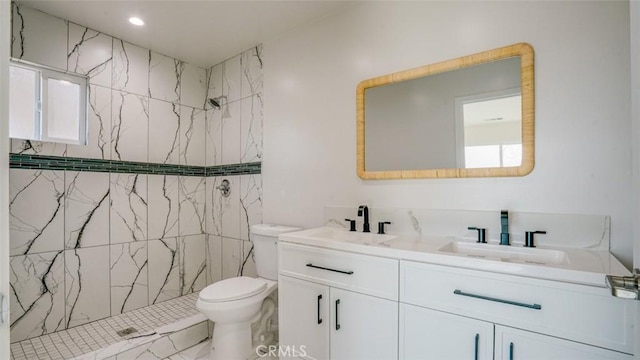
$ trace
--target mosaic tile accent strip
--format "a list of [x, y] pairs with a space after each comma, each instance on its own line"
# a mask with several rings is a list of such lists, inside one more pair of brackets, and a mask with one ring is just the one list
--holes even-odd
[[[181, 321], [199, 313], [195, 306], [198, 294], [194, 293], [174, 299], [94, 322], [11, 344], [11, 359], [16, 360], [49, 359], [69, 359], [103, 349], [107, 347], [141, 335], [149, 334], [161, 327]], [[116, 332], [129, 327], [135, 327], [137, 332], [122, 338]]]
[[248, 163], [225, 165], [220, 165], [207, 167], [206, 176], [223, 176], [242, 175], [261, 174], [261, 162], [251, 162], [253, 163]]
[[71, 171], [100, 172], [132, 174], [178, 175], [183, 176], [223, 176], [257, 174], [261, 174], [261, 162], [210, 166], [209, 167], [165, 164], [140, 162], [66, 157], [10, 153], [10, 167], [22, 169], [63, 170]]

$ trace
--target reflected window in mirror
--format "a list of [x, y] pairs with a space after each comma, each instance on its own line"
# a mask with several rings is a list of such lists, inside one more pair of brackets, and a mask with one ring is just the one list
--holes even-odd
[[381, 179], [504, 176], [524, 176], [532, 170], [534, 162], [533, 121], [534, 117], [533, 49], [527, 44], [522, 43], [362, 81], [357, 88], [357, 172], [362, 179]]

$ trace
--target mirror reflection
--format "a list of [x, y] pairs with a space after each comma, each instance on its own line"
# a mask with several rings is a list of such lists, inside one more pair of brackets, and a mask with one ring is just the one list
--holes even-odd
[[518, 44], [365, 81], [358, 86], [358, 174], [365, 179], [394, 178], [492, 176], [521, 176], [529, 172], [533, 166], [533, 52], [528, 44]]

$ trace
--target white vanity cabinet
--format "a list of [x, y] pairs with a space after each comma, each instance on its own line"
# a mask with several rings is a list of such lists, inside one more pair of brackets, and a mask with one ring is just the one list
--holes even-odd
[[493, 360], [494, 344], [494, 323], [464, 317], [407, 304], [400, 303], [399, 336], [400, 341], [399, 356], [400, 360], [448, 359]]
[[308, 281], [304, 281], [286, 276], [279, 276], [279, 290], [278, 288], [280, 343], [292, 355], [297, 354], [299, 358], [316, 359], [329, 359], [329, 328], [330, 324], [329, 311], [329, 287]]
[[495, 360], [535, 360], [548, 359], [577, 360], [633, 360], [633, 356], [631, 355], [587, 345], [575, 342], [508, 327], [497, 325], [495, 327]]
[[[400, 352], [402, 360], [419, 359], [420, 345], [424, 354], [438, 353], [446, 351], [445, 347], [456, 346], [456, 355], [447, 357], [453, 359], [474, 359], [491, 358], [487, 346], [478, 351], [478, 357], [470, 349], [468, 337], [478, 333], [483, 341], [495, 343], [493, 358], [498, 359], [632, 359], [633, 346], [635, 308], [632, 303], [613, 298], [607, 293], [607, 289], [535, 279], [407, 261], [401, 261], [400, 270]], [[427, 325], [426, 321], [438, 321], [442, 326]], [[487, 336], [493, 327], [496, 336], [489, 340]], [[432, 345], [436, 350], [426, 349], [426, 342]], [[424, 344], [419, 344], [419, 335], [424, 337]], [[450, 338], [455, 333], [461, 334], [458, 338]], [[469, 330], [461, 330], [467, 324]], [[421, 316], [424, 322], [416, 319]]]
[[296, 358], [326, 360], [359, 360], [392, 360], [398, 357], [398, 260], [336, 251], [280, 242], [279, 247], [279, 308], [280, 346], [298, 349]]

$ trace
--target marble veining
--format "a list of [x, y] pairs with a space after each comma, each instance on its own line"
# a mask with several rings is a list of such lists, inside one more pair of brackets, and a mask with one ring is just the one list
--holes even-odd
[[66, 306], [65, 329], [111, 316], [110, 295], [109, 256], [104, 256], [109, 253], [109, 246], [99, 246], [90, 248], [69, 250], [65, 251], [65, 302]]
[[67, 69], [72, 72], [89, 76], [90, 83], [107, 87], [111, 87], [111, 78], [113, 54], [112, 51], [113, 46], [111, 37], [100, 32], [71, 23], [69, 25], [69, 35], [67, 61]]
[[[221, 202], [221, 212], [220, 210], [222, 236], [226, 238], [241, 239], [241, 222], [240, 197], [241, 195], [239, 190], [241, 186], [240, 180], [240, 176], [228, 176], [221, 178], [229, 181], [231, 188], [231, 194], [227, 197], [221, 197], [217, 200]], [[214, 190], [220, 194], [220, 191]]]
[[137, 242], [114, 245], [110, 245], [111, 303], [111, 315], [119, 314], [148, 305], [148, 269], [147, 246], [147, 242]]
[[10, 255], [25, 255], [31, 253], [60, 250], [64, 249], [64, 198], [65, 194], [64, 177], [64, 171], [51, 171], [10, 169], [10, 200], [9, 204], [10, 224]]
[[20, 340], [53, 332], [64, 328], [65, 321], [64, 294], [64, 262], [63, 251], [43, 253], [11, 257], [10, 262], [11, 308], [10, 316], [11, 322], [11, 333], [12, 341]]
[[242, 77], [241, 73], [242, 69], [241, 62], [241, 54], [225, 61], [222, 72], [222, 95], [226, 96], [229, 103], [241, 99], [241, 89]]
[[149, 239], [160, 239], [170, 237], [175, 237], [179, 235], [179, 180], [178, 176], [159, 175], [148, 175], [148, 214], [149, 218], [148, 225]]
[[148, 95], [151, 98], [172, 102], [176, 102], [180, 101], [180, 97], [181, 77], [183, 69], [183, 62], [151, 51], [149, 51], [149, 64], [148, 69], [149, 73], [148, 78], [149, 78]]
[[[241, 122], [242, 124], [241, 115], [242, 101], [235, 101], [228, 104], [225, 110], [223, 106], [222, 133], [222, 149], [221, 160], [222, 164], [235, 164], [241, 162]], [[226, 139], [234, 139], [234, 141], [230, 141]]]
[[241, 56], [242, 80], [242, 98], [262, 93], [263, 89], [263, 58], [262, 54], [263, 46], [261, 44], [249, 50], [242, 53]]
[[241, 109], [241, 153], [240, 162], [250, 162], [261, 161], [262, 157], [262, 138], [263, 106], [262, 94], [249, 97], [242, 100]]
[[20, 6], [12, 2], [13, 15], [11, 19], [12, 21], [12, 34], [11, 38], [12, 52], [12, 57], [21, 59], [24, 57], [25, 41], [25, 35], [24, 33], [25, 29], [24, 16]]
[[251, 226], [253, 225], [262, 223], [262, 175], [244, 175], [240, 177], [240, 196], [239, 200], [241, 212], [240, 217], [241, 228], [240, 235], [240, 239], [245, 240], [251, 240]]
[[70, 157], [78, 157], [110, 160], [111, 153], [110, 145], [111, 141], [111, 93], [110, 89], [104, 87], [93, 85], [89, 85], [88, 130], [87, 145], [75, 145], [71, 144], [67, 145], [66, 155]]
[[209, 78], [206, 70], [187, 63], [183, 63], [183, 68], [181, 80], [180, 104], [200, 109], [204, 109], [206, 105]]
[[22, 154], [42, 155], [53, 156], [67, 156], [67, 145], [60, 143], [51, 143], [32, 140], [11, 139], [11, 153]]
[[147, 175], [129, 174], [111, 174], [110, 195], [111, 202], [110, 221], [110, 244], [147, 240], [147, 204], [148, 199], [147, 194]]
[[207, 283], [206, 262], [206, 236], [203, 234], [199, 235], [186, 236], [179, 238], [180, 254], [180, 273], [181, 295], [184, 295], [199, 291], [205, 287]]
[[211, 166], [222, 164], [222, 111], [214, 108], [206, 111], [205, 130], [205, 166]]
[[180, 164], [184, 165], [205, 166], [205, 154], [202, 149], [205, 149], [205, 141], [206, 137], [205, 133], [206, 113], [204, 110], [182, 106], [180, 114], [180, 131], [181, 135], [180, 142]]
[[113, 68], [112, 83], [111, 88], [119, 90], [134, 93], [138, 95], [148, 95], [149, 91], [149, 51], [118, 39], [113, 39]]
[[221, 183], [223, 179], [222, 177], [206, 177], [206, 198], [205, 202], [206, 214], [206, 233], [219, 236], [222, 235], [222, 219], [223, 209], [222, 196], [220, 192], [217, 188]]
[[149, 140], [149, 162], [155, 163], [172, 164], [180, 164], [180, 139], [181, 121], [180, 106], [177, 104], [154, 99], [149, 99]]
[[12, 57], [51, 67], [62, 70], [66, 70], [67, 64], [66, 58], [67, 48], [67, 34], [68, 28], [67, 21], [56, 17], [51, 16], [40, 11], [24, 6], [13, 3], [12, 30]]
[[180, 177], [179, 181], [180, 187], [179, 219], [180, 225], [180, 235], [205, 234], [205, 195], [206, 177]]
[[110, 182], [108, 173], [75, 172], [67, 171], [65, 177], [66, 186], [65, 211], [65, 247], [68, 249], [109, 244], [109, 204]]
[[220, 63], [213, 66], [209, 69], [207, 74], [208, 80], [207, 82], [208, 86], [208, 93], [207, 98], [215, 98], [223, 95], [223, 86], [222, 88], [223, 80], [223, 73], [224, 63]]
[[148, 98], [130, 93], [112, 91], [112, 131], [111, 135], [112, 149], [111, 148], [112, 159], [130, 161], [146, 162], [148, 158], [148, 131], [149, 115]]
[[178, 297], [181, 293], [180, 282], [180, 262], [178, 243], [176, 238], [164, 238], [156, 240], [149, 240], [149, 303], [153, 304]]

